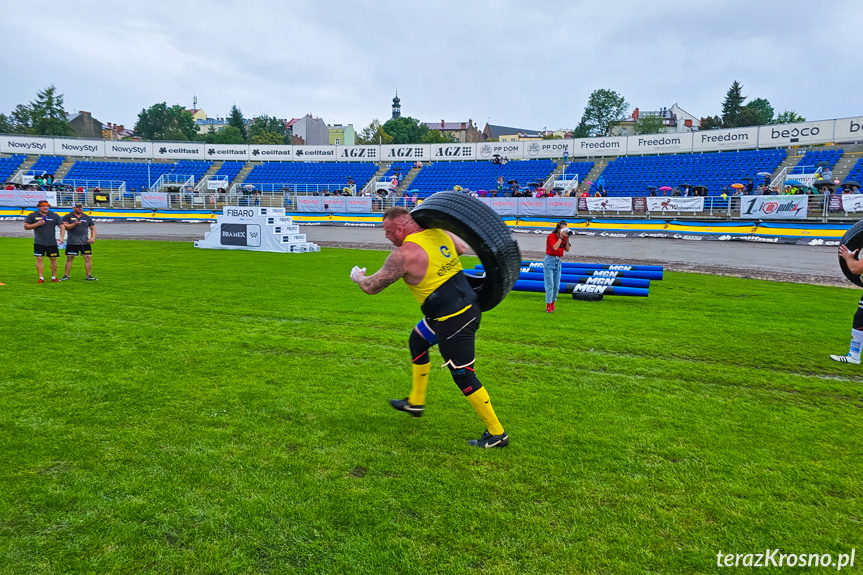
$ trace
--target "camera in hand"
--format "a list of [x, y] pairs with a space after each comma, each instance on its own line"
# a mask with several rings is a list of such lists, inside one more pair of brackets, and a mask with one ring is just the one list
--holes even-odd
[[574, 235], [575, 232], [574, 231], [570, 229], [565, 229], [564, 232], [566, 236], [570, 236]]

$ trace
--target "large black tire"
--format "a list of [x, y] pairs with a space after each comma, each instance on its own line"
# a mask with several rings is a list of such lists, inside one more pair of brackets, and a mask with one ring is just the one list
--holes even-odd
[[[854, 224], [843, 236], [841, 243], [847, 246], [850, 251], [854, 251], [863, 248], [863, 219]], [[845, 276], [853, 283], [863, 288], [863, 280], [860, 275], [851, 273], [844, 259], [839, 256], [839, 261], [840, 267]]]
[[447, 230], [464, 240], [478, 256], [485, 270], [480, 276], [465, 272], [471, 286], [478, 296], [478, 303], [482, 311], [487, 311], [499, 304], [514, 285], [519, 275], [521, 263], [520, 249], [511, 232], [499, 215], [481, 201], [462, 193], [447, 191], [433, 194], [412, 210], [411, 215], [421, 227]]

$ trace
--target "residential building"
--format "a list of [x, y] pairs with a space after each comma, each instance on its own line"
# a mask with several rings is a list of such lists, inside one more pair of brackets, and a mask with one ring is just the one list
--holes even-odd
[[347, 145], [351, 146], [355, 145], [355, 131], [352, 124], [344, 125], [336, 124], [328, 127], [329, 131], [329, 143], [332, 145]]
[[479, 142], [483, 140], [482, 135], [478, 130], [470, 118], [467, 122], [447, 122], [443, 119], [438, 123], [423, 123], [430, 130], [440, 131], [455, 137], [458, 142], [463, 143]]

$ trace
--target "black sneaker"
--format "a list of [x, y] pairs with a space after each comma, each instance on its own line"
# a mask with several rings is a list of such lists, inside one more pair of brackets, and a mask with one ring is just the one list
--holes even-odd
[[388, 401], [394, 409], [408, 413], [414, 417], [421, 417], [424, 412], [424, 405], [413, 405], [408, 402], [408, 398], [401, 400], [392, 399]]
[[505, 432], [499, 435], [491, 435], [487, 428], [479, 440], [468, 440], [469, 445], [481, 448], [485, 448], [506, 447], [509, 442], [508, 434]]
[[86, 281], [97, 281], [99, 280], [91, 275], [90, 275], [86, 277]]
[[70, 277], [67, 275], [63, 275], [65, 276], [61, 277], [59, 281], [66, 281], [70, 280]]

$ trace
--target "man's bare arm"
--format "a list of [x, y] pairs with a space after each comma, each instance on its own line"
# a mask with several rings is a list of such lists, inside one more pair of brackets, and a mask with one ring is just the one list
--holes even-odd
[[379, 293], [389, 286], [396, 282], [405, 275], [405, 256], [401, 248], [398, 248], [390, 253], [384, 265], [379, 271], [372, 275], [361, 279], [358, 284], [362, 291], [368, 294], [375, 294]]

